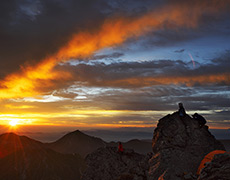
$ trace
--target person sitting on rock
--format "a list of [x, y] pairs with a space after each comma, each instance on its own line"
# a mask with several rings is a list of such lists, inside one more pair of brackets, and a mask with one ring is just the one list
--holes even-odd
[[193, 114], [195, 115], [192, 115], [194, 119], [198, 121], [200, 128], [202, 128], [206, 123], [206, 122], [205, 118], [197, 113]]
[[179, 105], [179, 111], [178, 109], [179, 115], [180, 117], [184, 117], [186, 114], [185, 110], [182, 103], [177, 104]]
[[118, 153], [121, 153], [122, 154], [124, 150], [123, 149], [122, 143], [120, 142], [119, 141], [118, 149]]

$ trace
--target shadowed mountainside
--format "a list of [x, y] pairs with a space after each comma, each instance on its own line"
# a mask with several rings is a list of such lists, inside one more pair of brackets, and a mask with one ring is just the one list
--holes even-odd
[[2, 158], [16, 151], [21, 150], [28, 148], [39, 149], [44, 147], [44, 144], [40, 142], [29, 138], [25, 136], [19, 136], [13, 133], [6, 133], [1, 135], [0, 136], [0, 158]]
[[83, 157], [101, 147], [105, 147], [106, 145], [106, 144], [102, 139], [86, 135], [78, 130], [73, 132], [72, 132], [65, 135], [61, 138], [55, 142], [51, 143], [47, 143], [47, 147], [48, 147], [58, 152], [66, 154], [78, 153], [79, 154]]
[[1, 153], [0, 162], [0, 179], [5, 180], [42, 180], [55, 180], [59, 179], [63, 180], [67, 179], [72, 180], [80, 179], [81, 173], [85, 169], [84, 159], [79, 155], [75, 154], [71, 154], [67, 155], [59, 153], [47, 148], [45, 144], [34, 140], [24, 136], [19, 136], [13, 133], [7, 133], [0, 135], [0, 155]]
[[5, 180], [46, 180], [59, 180], [57, 179], [64, 180], [66, 179], [71, 180], [76, 180], [81, 178], [81, 172], [85, 169], [84, 160], [78, 155], [66, 155], [58, 153], [52, 150], [43, 148], [44, 149], [36, 149], [27, 148], [22, 150], [16, 151], [9, 155], [4, 158], [0, 159], [0, 179]]

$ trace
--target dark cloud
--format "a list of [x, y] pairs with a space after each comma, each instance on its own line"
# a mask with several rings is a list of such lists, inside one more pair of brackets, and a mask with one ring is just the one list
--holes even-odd
[[[225, 109], [229, 107], [228, 96], [229, 90], [229, 81], [227, 80], [214, 81], [209, 83], [194, 83], [189, 86], [185, 85], [178, 80], [177, 84], [169, 83], [163, 84], [153, 82], [147, 85], [143, 81], [147, 78], [151, 77], [155, 78], [168, 77], [172, 82], [174, 78], [199, 79], [203, 77], [214, 77], [220, 74], [228, 74], [230, 66], [228, 53], [221, 56], [221, 57], [213, 59], [209, 64], [202, 64], [196, 69], [191, 69], [185, 62], [181, 61], [166, 60], [139, 62], [123, 62], [110, 64], [96, 63], [98, 62], [87, 64], [79, 64], [75, 66], [71, 66], [69, 63], [58, 68], [66, 69], [73, 74], [75, 83], [80, 84], [71, 90], [80, 95], [86, 87], [84, 94], [89, 101], [79, 101], [80, 105], [86, 107], [95, 106], [103, 109], [126, 110], [138, 110], [175, 111], [178, 102], [184, 102], [187, 109], [191, 111], [198, 110], [203, 111]], [[216, 114], [220, 119], [228, 116], [224, 115]], [[98, 93], [95, 93], [94, 88], [99, 88]], [[131, 81], [126, 81], [123, 84], [123, 80], [126, 80], [131, 78]], [[94, 91], [94, 94], [90, 94], [90, 91]]]
[[185, 49], [179, 49], [181, 50], [176, 50], [173, 52], [177, 53], [181, 53], [185, 51]]
[[125, 55], [123, 54], [125, 53], [115, 52], [110, 54], [106, 54], [98, 55], [96, 54], [90, 57], [82, 59], [77, 59], [81, 61], [98, 60], [112, 60], [117, 59]]
[[75, 0], [61, 1], [48, 0], [46, 1], [40, 0], [34, 1], [24, 0], [22, 1], [10, 0], [8, 1], [1, 2], [0, 13], [1, 11], [0, 22], [1, 22], [0, 29], [0, 53], [1, 71], [0, 78], [13, 71], [18, 70], [20, 66], [26, 63], [32, 64], [57, 51], [57, 49], [68, 41], [72, 34], [89, 27], [92, 30], [97, 27], [103, 22], [105, 15], [99, 10], [109, 8], [106, 2], [101, 0], [83, 0], [73, 1]]
[[215, 59], [214, 59], [208, 64], [200, 64], [200, 66], [195, 69], [191, 68], [190, 62], [186, 63], [180, 60], [175, 61], [173, 60], [157, 60], [142, 62], [121, 62], [109, 64], [99, 63], [98, 62], [91, 64], [80, 64], [73, 66], [70, 64], [65, 64], [57, 68], [66, 71], [71, 72], [74, 78], [74, 81], [84, 83], [88, 86], [114, 87], [133, 88], [143, 87], [155, 85], [166, 84], [184, 84], [194, 86], [206, 86], [207, 84], [220, 85], [229, 85], [229, 80], [228, 76], [230, 67], [229, 59], [229, 55], [224, 55], [220, 57]]
[[176, 30], [163, 29], [156, 31], [155, 30], [152, 34], [145, 38], [141, 44], [144, 45], [141, 47], [150, 48], [155, 46], [158, 47], [173, 46], [173, 45], [192, 40], [199, 38], [201, 35], [197, 29], [198, 32], [195, 31], [195, 32], [190, 29], [184, 28], [179, 28], [179, 31], [178, 29]]
[[76, 97], [78, 94], [74, 93], [67, 92], [62, 90], [58, 90], [60, 91], [56, 91], [52, 94], [55, 96], [57, 96], [65, 98], [71, 98], [71, 99]]
[[[181, 4], [181, 6], [196, 6], [200, 1], [187, 2], [181, 1], [170, 1], [130, 0], [126, 1], [122, 0], [117, 1], [95, 0], [70, 0], [66, 1], [42, 0], [24, 0], [20, 1], [12, 0], [7, 1], [1, 2], [0, 13], [0, 39], [1, 69], [0, 78], [2, 78], [13, 71], [17, 70], [26, 63], [31, 64], [35, 63], [50, 54], [52, 54], [70, 39], [73, 34], [86, 29], [92, 31], [98, 28], [104, 21], [108, 17], [120, 14], [130, 16], [138, 16], [153, 9], [159, 9], [159, 7], [169, 4]], [[203, 14], [199, 24], [204, 24], [204, 26], [199, 26], [197, 30], [190, 30], [183, 28], [173, 30], [163, 26], [159, 31], [154, 30], [153, 36], [150, 32], [146, 37], [146, 40], [141, 47], [163, 46], [193, 39], [212, 31], [212, 32], [224, 34], [225, 32], [229, 34], [227, 23], [229, 19], [228, 17], [229, 13], [225, 11], [217, 13], [221, 15], [203, 13]], [[211, 1], [210, 3], [207, 3], [208, 7], [213, 8], [213, 3], [215, 6], [215, 1]], [[213, 26], [213, 24], [218, 22], [220, 24]], [[229, 3], [224, 2], [227, 6]], [[202, 34], [202, 29], [204, 30]]]
[[[137, 0], [132, 0], [129, 2], [122, 1], [92, 0], [69, 0], [65, 1], [57, 0], [33, 0], [35, 1], [27, 0], [18, 1], [14, 0], [1, 2], [0, 13], [0, 50], [1, 58], [0, 56], [1, 67], [0, 78], [2, 78], [6, 75], [12, 72], [20, 69], [20, 67], [26, 64], [33, 64], [48, 56], [53, 54], [71, 38], [73, 34], [87, 30], [87, 32], [93, 32], [101, 26], [107, 17], [126, 15], [129, 16], [137, 16], [137, 11], [139, 15], [146, 12], [148, 8], [158, 4], [157, 2], [153, 3], [148, 0], [143, 1]], [[121, 54], [113, 54], [118, 57]]]

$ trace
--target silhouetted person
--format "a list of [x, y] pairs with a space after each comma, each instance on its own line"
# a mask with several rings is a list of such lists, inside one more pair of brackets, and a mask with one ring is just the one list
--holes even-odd
[[205, 118], [197, 113], [193, 114], [195, 115], [192, 115], [194, 119], [198, 121], [200, 128], [202, 128], [206, 123], [206, 122]]
[[179, 105], [179, 111], [178, 109], [179, 115], [180, 117], [184, 117], [186, 114], [185, 110], [182, 103], [177, 104]]
[[124, 150], [123, 149], [122, 143], [120, 142], [119, 141], [118, 149], [118, 153], [121, 153], [122, 154]]
[[185, 120], [184, 116], [185, 118], [186, 113], [182, 103], [179, 103], [178, 106], [179, 106], [179, 110], [178, 111], [181, 122], [184, 124], [186, 131], [186, 133], [189, 137], [189, 127], [186, 123]]

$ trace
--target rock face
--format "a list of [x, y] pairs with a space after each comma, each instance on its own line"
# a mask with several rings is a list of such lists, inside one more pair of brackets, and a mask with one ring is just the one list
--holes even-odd
[[218, 154], [214, 156], [213, 160], [209, 163], [207, 163], [205, 167], [202, 170], [198, 179], [199, 180], [229, 180], [230, 178], [230, 153], [226, 153], [224, 154]]
[[197, 169], [201, 161], [205, 155], [214, 150], [225, 150], [224, 146], [218, 141], [215, 138], [208, 130], [208, 126], [199, 127], [199, 123], [188, 115], [186, 113], [185, 117], [180, 117], [178, 112], [176, 112], [171, 115], [168, 115], [159, 120], [157, 127], [154, 132], [152, 143], [152, 147], [154, 154], [150, 161], [150, 169], [149, 171], [150, 179], [155, 180], [159, 179], [170, 180], [179, 180], [183, 179], [190, 174], [196, 174]]
[[104, 148], [100, 148], [86, 157], [86, 163], [88, 167], [84, 173], [81, 180], [130, 180], [136, 179], [138, 180], [146, 180], [147, 178], [149, 166], [148, 165], [148, 161], [151, 156], [149, 158], [143, 155], [136, 153], [131, 150], [127, 151], [127, 150], [122, 154], [121, 154], [117, 152], [117, 148], [113, 147], [108, 147]]

